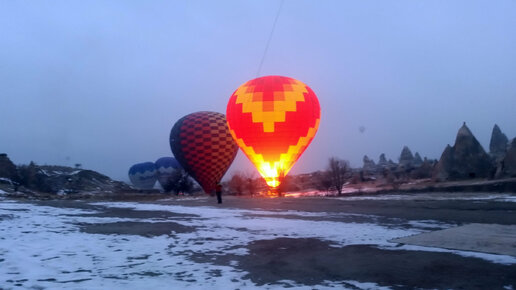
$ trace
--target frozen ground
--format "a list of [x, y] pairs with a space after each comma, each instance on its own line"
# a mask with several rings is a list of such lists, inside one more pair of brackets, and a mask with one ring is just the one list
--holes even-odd
[[429, 193], [407, 194], [393, 194], [373, 195], [355, 196], [341, 197], [338, 199], [347, 200], [467, 200], [509, 202], [516, 202], [516, 194], [500, 193], [484, 193], [480, 192], [468, 193], [457, 193], [439, 192], [437, 193]]
[[[389, 242], [393, 239], [450, 227], [455, 224], [426, 220], [387, 219], [372, 215], [340, 212], [219, 208], [205, 205], [205, 201], [201, 200], [200, 206], [174, 205], [127, 202], [78, 203], [72, 206], [48, 206], [40, 204], [15, 202], [0, 199], [0, 288], [54, 289], [59, 288], [84, 289], [179, 289], [253, 289], [257, 288], [274, 289], [293, 286], [297, 289], [370, 289], [389, 288], [389, 282], [372, 280], [362, 277], [355, 279], [326, 279], [324, 275], [314, 280], [307, 280], [292, 274], [285, 274], [286, 279], [259, 278], [257, 273], [264, 270], [256, 266], [245, 267], [260, 257], [252, 256], [269, 241], [287, 244], [277, 247], [279, 257], [290, 244], [299, 241], [309, 248], [301, 248], [302, 252], [311, 251], [310, 247], [322, 247], [322, 253], [340, 251], [351, 246], [364, 247], [364, 251], [445, 253], [449, 256], [473, 257], [498, 267], [516, 264], [516, 257], [403, 245]], [[308, 261], [300, 261], [298, 267], [310, 268], [312, 256]], [[269, 263], [265, 267], [275, 267], [278, 265]], [[287, 261], [292, 256], [284, 256]]]

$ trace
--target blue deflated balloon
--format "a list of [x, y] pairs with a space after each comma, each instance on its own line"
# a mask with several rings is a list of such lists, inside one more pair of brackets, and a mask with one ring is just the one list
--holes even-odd
[[176, 170], [181, 169], [180, 165], [176, 159], [172, 157], [161, 157], [163, 158], [159, 158], [155, 163], [155, 165], [157, 172], [157, 177], [158, 181], [163, 188], [166, 188], [168, 183], [170, 182], [172, 176]]
[[155, 164], [152, 162], [145, 162], [143, 163], [139, 163], [132, 166], [129, 170], [129, 178], [135, 187], [142, 189], [152, 189], [156, 183], [157, 177], [157, 170]]

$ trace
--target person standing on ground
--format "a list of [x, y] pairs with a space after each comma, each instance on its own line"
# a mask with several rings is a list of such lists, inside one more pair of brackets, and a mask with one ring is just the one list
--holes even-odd
[[222, 190], [222, 185], [219, 183], [217, 183], [216, 188], [216, 194], [218, 203], [221, 204], [222, 202], [222, 196], [221, 198]]

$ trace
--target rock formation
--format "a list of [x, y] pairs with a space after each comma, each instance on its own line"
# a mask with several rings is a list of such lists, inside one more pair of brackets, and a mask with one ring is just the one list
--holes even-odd
[[388, 164], [387, 160], [384, 153], [382, 153], [379, 157], [379, 159], [378, 166], [382, 167], [386, 167]]
[[410, 172], [410, 176], [412, 179], [416, 179], [431, 178], [433, 173], [434, 167], [434, 163], [428, 160], [426, 158], [420, 165]]
[[372, 173], [376, 172], [376, 166], [375, 162], [366, 155], [364, 155], [363, 160], [363, 170], [368, 173]]
[[414, 157], [410, 149], [406, 146], [404, 146], [401, 153], [399, 160], [399, 164], [400, 168], [402, 166], [405, 168], [409, 168], [413, 167], [414, 159]]
[[398, 164], [397, 164], [390, 159], [388, 161], [384, 153], [383, 153], [379, 156], [379, 160], [377, 165], [376, 166], [376, 173], [382, 173], [383, 175], [384, 170], [395, 170], [398, 166]]
[[38, 182], [32, 189], [44, 192], [64, 194], [68, 193], [89, 192], [117, 192], [127, 190], [131, 190], [129, 186], [121, 182], [111, 180], [110, 178], [97, 172], [90, 170], [84, 170], [61, 166], [38, 166], [38, 171], [36, 175]]
[[511, 143], [503, 159], [500, 163], [499, 167], [497, 171], [497, 176], [495, 177], [516, 177], [516, 138], [514, 138]]
[[1, 154], [0, 155], [0, 178], [1, 178], [6, 182], [10, 183], [15, 182], [19, 182], [19, 178], [16, 166], [8, 157], [7, 154], [3, 153]]
[[490, 143], [490, 154], [495, 160], [500, 161], [504, 157], [507, 150], [508, 143], [508, 139], [506, 135], [505, 134], [501, 132], [500, 128], [495, 124], [493, 128]]
[[433, 178], [438, 181], [444, 181], [448, 179], [450, 174], [449, 173], [449, 172], [453, 166], [453, 148], [448, 144], [443, 152], [439, 161], [436, 165], [433, 175]]
[[31, 194], [44, 193], [62, 194], [75, 193], [119, 193], [132, 191], [131, 187], [122, 182], [112, 180], [106, 176], [91, 170], [85, 170], [63, 166], [39, 166], [32, 162], [28, 165], [15, 166], [9, 159], [6, 154], [0, 154], [0, 190], [9, 193], [15, 192]]
[[449, 144], [444, 151], [436, 167], [433, 176], [436, 181], [467, 179], [470, 178], [485, 178], [490, 177], [494, 172], [494, 165], [491, 159], [474, 136], [465, 123], [458, 131], [454, 146], [452, 148]]
[[419, 153], [417, 151], [414, 156], [413, 163], [413, 165], [414, 167], [418, 167], [422, 165], [423, 163], [423, 161]]

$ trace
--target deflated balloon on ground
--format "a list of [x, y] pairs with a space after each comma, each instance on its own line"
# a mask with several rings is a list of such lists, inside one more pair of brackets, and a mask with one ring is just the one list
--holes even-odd
[[175, 158], [171, 157], [161, 157], [154, 163], [157, 171], [157, 179], [160, 184], [164, 189], [168, 187], [168, 183], [171, 182], [171, 178], [172, 178], [175, 171], [182, 168], [178, 162]]
[[140, 189], [152, 189], [156, 183], [157, 177], [157, 172], [155, 164], [152, 162], [146, 162], [140, 163], [134, 165], [130, 167], [128, 174], [130, 180], [134, 186]]

